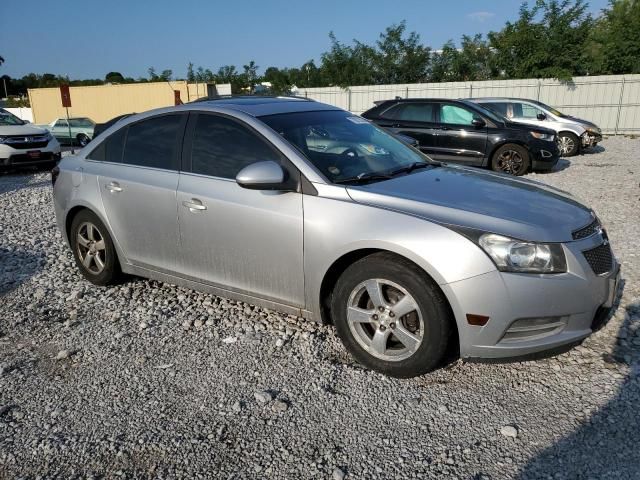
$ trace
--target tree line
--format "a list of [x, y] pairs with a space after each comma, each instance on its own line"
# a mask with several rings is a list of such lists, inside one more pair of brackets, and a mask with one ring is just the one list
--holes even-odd
[[568, 80], [575, 76], [588, 75], [640, 73], [640, 0], [609, 0], [608, 6], [596, 17], [589, 13], [589, 4], [584, 0], [538, 0], [522, 4], [516, 21], [508, 21], [500, 31], [492, 31], [487, 34], [463, 35], [457, 44], [451, 39], [437, 51], [422, 43], [419, 33], [407, 31], [405, 21], [389, 26], [372, 45], [355, 40], [347, 44], [329, 32], [330, 48], [322, 54], [318, 66], [312, 59], [297, 67], [281, 68], [270, 66], [260, 76], [258, 65], [251, 61], [239, 68], [234, 65], [224, 65], [215, 71], [189, 62], [185, 78], [176, 78], [169, 68], [158, 73], [154, 67], [148, 68], [148, 76], [135, 79], [116, 72], [108, 72], [104, 79], [73, 80], [65, 76], [32, 73], [19, 79], [4, 76], [9, 94], [24, 94], [28, 88], [51, 87], [66, 83], [70, 85], [99, 85], [107, 83], [129, 83], [167, 81], [185, 79], [191, 82], [231, 83], [233, 93], [252, 92], [260, 82], [271, 82], [270, 93], [287, 93], [293, 88], [406, 83], [531, 78], [553, 78]]

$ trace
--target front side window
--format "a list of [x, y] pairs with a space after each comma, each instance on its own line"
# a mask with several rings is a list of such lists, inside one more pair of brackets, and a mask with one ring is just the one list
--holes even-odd
[[440, 104], [440, 122], [443, 123], [459, 125], [471, 126], [474, 115], [475, 114], [471, 111], [456, 105], [446, 104]]
[[56, 127], [63, 128], [61, 127], [68, 128], [69, 125], [66, 120], [58, 120], [55, 124], [54, 126]]
[[514, 103], [514, 116], [517, 118], [521, 118], [529, 120], [536, 120], [538, 115], [544, 113], [542, 110], [534, 106], [524, 103]]
[[264, 140], [251, 130], [238, 122], [221, 116], [205, 114], [199, 114], [196, 121], [191, 152], [191, 171], [194, 173], [229, 179], [234, 179], [239, 171], [251, 164], [262, 161], [274, 161], [282, 164], [280, 155]]
[[77, 118], [73, 119], [69, 119], [69, 123], [71, 127], [87, 128], [91, 128], [95, 126], [94, 122], [91, 120], [87, 118]]
[[123, 163], [133, 165], [174, 170], [178, 170], [178, 142], [179, 136], [182, 132], [182, 124], [183, 114], [170, 114], [150, 118], [129, 125], [124, 150]]
[[374, 181], [373, 175], [380, 177], [391, 175], [394, 171], [417, 164], [429, 164], [429, 159], [418, 151], [410, 147], [363, 118], [343, 111], [311, 111], [264, 116], [259, 118], [293, 145], [320, 171], [331, 181], [337, 183], [361, 180], [370, 178]]

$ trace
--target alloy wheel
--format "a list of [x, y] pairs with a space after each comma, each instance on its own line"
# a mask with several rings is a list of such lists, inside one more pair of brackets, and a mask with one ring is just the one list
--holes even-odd
[[500, 170], [506, 173], [517, 175], [520, 170], [522, 169], [523, 159], [520, 153], [515, 150], [508, 149], [510, 150], [506, 150], [500, 154], [497, 160], [497, 165]]
[[87, 271], [95, 275], [99, 275], [104, 270], [106, 263], [106, 247], [103, 235], [93, 223], [89, 222], [83, 222], [77, 230], [76, 241], [76, 246], [80, 262]]
[[568, 136], [560, 136], [558, 139], [558, 146], [562, 155], [566, 155], [567, 153], [572, 152], [575, 146], [574, 142], [572, 138]]
[[418, 349], [424, 340], [424, 323], [418, 302], [402, 287], [391, 281], [383, 279], [369, 279], [357, 285], [350, 294], [347, 309], [347, 322], [350, 330], [358, 344], [376, 358], [387, 361], [401, 361], [411, 357]]

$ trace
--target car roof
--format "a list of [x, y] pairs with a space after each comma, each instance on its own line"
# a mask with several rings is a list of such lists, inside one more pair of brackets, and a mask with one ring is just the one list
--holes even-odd
[[536, 104], [540, 102], [532, 99], [521, 98], [515, 97], [476, 97], [474, 98], [470, 98], [467, 100], [474, 101], [519, 101], [532, 103]]
[[255, 96], [232, 96], [213, 99], [205, 99], [190, 103], [189, 106], [208, 106], [239, 111], [256, 117], [268, 115], [299, 112], [331, 110], [341, 110], [339, 108], [302, 97]]

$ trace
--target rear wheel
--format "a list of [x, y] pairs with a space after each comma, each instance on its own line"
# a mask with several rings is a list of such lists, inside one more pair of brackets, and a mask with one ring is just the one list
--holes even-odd
[[409, 261], [389, 253], [377, 253], [357, 261], [344, 272], [337, 282], [332, 299], [332, 317], [338, 333], [345, 346], [357, 361], [367, 367], [397, 378], [409, 378], [429, 372], [441, 364], [450, 339], [452, 320], [445, 298], [435, 283], [422, 271]]
[[493, 155], [491, 165], [493, 170], [518, 176], [523, 175], [528, 171], [530, 163], [529, 154], [525, 148], [519, 145], [513, 144], [507, 144], [498, 148]]
[[92, 212], [88, 210], [82, 210], [73, 219], [69, 238], [76, 263], [83, 276], [93, 284], [102, 286], [115, 283], [121, 275], [120, 269], [115, 248], [106, 228], [99, 218]]
[[90, 139], [86, 134], [78, 134], [76, 138], [77, 141], [79, 146], [83, 147], [87, 145], [89, 143]]
[[573, 156], [577, 154], [579, 149], [579, 141], [578, 137], [574, 134], [569, 132], [563, 132], [558, 135], [558, 145], [561, 157], [568, 157]]

